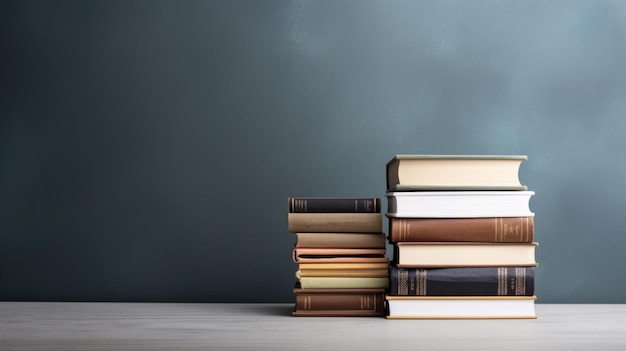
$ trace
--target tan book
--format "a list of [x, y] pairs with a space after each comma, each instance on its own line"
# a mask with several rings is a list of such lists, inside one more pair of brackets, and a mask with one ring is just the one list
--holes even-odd
[[389, 277], [389, 269], [301, 269], [296, 272], [296, 278], [305, 277]]
[[385, 257], [386, 249], [348, 249], [314, 248], [297, 248], [293, 250], [293, 260], [297, 263], [338, 263], [361, 262], [388, 262], [388, 259]]
[[516, 266], [521, 267], [536, 266], [535, 254], [536, 242], [530, 243], [487, 243], [465, 242], [399, 242], [394, 245], [395, 253], [394, 259], [398, 267], [414, 267], [418, 268], [441, 267], [495, 267]]
[[384, 233], [296, 233], [296, 247], [323, 248], [382, 248], [386, 247], [386, 238]]
[[533, 242], [534, 236], [534, 217], [501, 217], [479, 218], [409, 218], [389, 217], [389, 242], [416, 241], [456, 241], [461, 242], [465, 241], [472, 242]]
[[396, 155], [387, 164], [387, 187], [389, 191], [425, 190], [525, 190], [526, 186], [522, 185], [518, 175], [521, 164], [528, 157], [523, 155]]
[[320, 270], [333, 270], [364, 269], [383, 269], [387, 270], [390, 265], [386, 262], [375, 262], [371, 263], [363, 262], [354, 262], [350, 263], [299, 263], [299, 270], [307, 270], [311, 269]]
[[356, 233], [382, 233], [382, 213], [288, 213], [288, 231], [293, 233], [308, 232], [322, 232], [333, 233], [337, 232]]
[[387, 307], [387, 319], [533, 319], [537, 318], [535, 310], [535, 296], [439, 296], [435, 297], [419, 296], [394, 296], [386, 295]]

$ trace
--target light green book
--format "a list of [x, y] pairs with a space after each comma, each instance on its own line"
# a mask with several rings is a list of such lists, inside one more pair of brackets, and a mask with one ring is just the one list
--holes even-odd
[[302, 289], [313, 288], [327, 288], [331, 289], [350, 288], [389, 288], [389, 277], [300, 277], [299, 279]]

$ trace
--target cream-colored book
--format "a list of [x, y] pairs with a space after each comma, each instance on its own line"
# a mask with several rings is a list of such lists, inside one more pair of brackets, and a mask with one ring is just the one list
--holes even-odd
[[386, 300], [388, 308], [387, 319], [532, 319], [537, 318], [534, 305], [536, 296], [448, 296], [426, 297], [391, 296], [387, 295]]
[[351, 263], [299, 263], [299, 270], [307, 270], [311, 269], [320, 270], [342, 270], [355, 269], [359, 270], [366, 269], [382, 269], [387, 270], [390, 265], [386, 262], [370, 262], [372, 263], [364, 262], [355, 262]]
[[301, 277], [389, 277], [389, 269], [301, 269], [296, 272], [296, 277], [300, 278]]
[[389, 277], [300, 277], [299, 281], [303, 289], [312, 288], [330, 288], [334, 289], [347, 288], [389, 288]]
[[422, 190], [526, 190], [526, 186], [521, 184], [518, 173], [522, 162], [528, 158], [524, 155], [396, 155], [387, 164], [387, 189], [391, 191]]
[[535, 251], [538, 243], [501, 243], [455, 242], [400, 242], [395, 245], [396, 255], [395, 259], [398, 267], [415, 267], [419, 268], [438, 267], [492, 267], [515, 266], [519, 267], [530, 266], [536, 266]]

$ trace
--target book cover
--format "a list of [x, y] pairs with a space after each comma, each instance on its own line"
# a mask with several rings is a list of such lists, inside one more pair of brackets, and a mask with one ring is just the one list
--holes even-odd
[[388, 310], [385, 318], [392, 319], [533, 319], [537, 318], [534, 305], [536, 298], [535, 296], [445, 296], [434, 297], [414, 296], [395, 296], [385, 295]]
[[534, 267], [465, 267], [443, 268], [407, 268], [390, 266], [390, 284], [389, 295], [408, 296], [529, 296], [534, 296]]
[[409, 218], [389, 217], [389, 242], [414, 241], [437, 241], [500, 242], [534, 242], [534, 217], [499, 217], [477, 218]]
[[393, 157], [386, 165], [387, 175], [387, 191], [432, 190], [527, 190], [526, 186], [522, 185], [519, 179], [519, 170], [521, 163], [528, 158], [524, 155], [410, 155], [406, 154]]
[[358, 198], [336, 197], [292, 197], [288, 199], [288, 211], [294, 213], [376, 213], [381, 212], [381, 203], [380, 198]]

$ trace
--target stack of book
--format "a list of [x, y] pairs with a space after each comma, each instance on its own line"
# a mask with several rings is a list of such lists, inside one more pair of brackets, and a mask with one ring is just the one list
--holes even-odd
[[385, 290], [389, 285], [389, 261], [386, 256], [386, 239], [382, 229], [381, 202], [379, 198], [311, 197], [294, 197], [288, 199], [288, 230], [296, 236], [293, 260], [298, 264], [297, 281], [293, 291], [297, 301], [292, 316], [384, 316], [384, 300]]
[[396, 155], [387, 165], [387, 189], [389, 228], [388, 240], [393, 245], [394, 255], [390, 270], [390, 289], [386, 295], [387, 319], [478, 318], [536, 318], [534, 287], [535, 250], [537, 244], [534, 240], [534, 214], [530, 209], [531, 192], [519, 180], [519, 168], [527, 156], [457, 155]]

